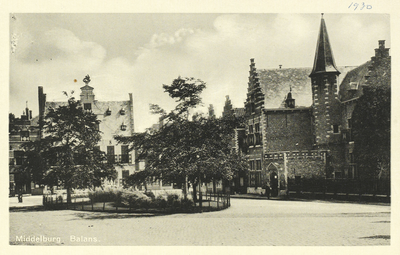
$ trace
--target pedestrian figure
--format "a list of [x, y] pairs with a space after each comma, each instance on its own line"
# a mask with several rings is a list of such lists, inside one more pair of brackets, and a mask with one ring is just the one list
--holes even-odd
[[270, 196], [270, 189], [268, 181], [267, 180], [263, 186], [264, 191], [265, 190], [264, 196], [267, 196], [269, 200]]
[[22, 195], [22, 189], [19, 189], [18, 196], [18, 202], [21, 203], [23, 202]]
[[268, 182], [266, 186], [266, 192], [265, 190], [268, 199], [270, 199], [270, 194], [271, 190]]

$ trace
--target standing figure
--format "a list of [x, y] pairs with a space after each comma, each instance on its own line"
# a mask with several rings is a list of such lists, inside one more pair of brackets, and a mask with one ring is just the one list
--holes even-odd
[[22, 195], [22, 188], [20, 188], [18, 192], [18, 202], [21, 203], [23, 202]]
[[266, 194], [268, 198], [269, 200], [270, 198], [270, 196], [271, 190], [269, 182], [267, 180], [266, 187]]

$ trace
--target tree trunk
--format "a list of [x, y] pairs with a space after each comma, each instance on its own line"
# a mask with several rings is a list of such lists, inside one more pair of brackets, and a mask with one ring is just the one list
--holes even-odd
[[71, 191], [72, 191], [70, 187], [65, 188], [67, 189], [67, 203], [70, 204], [72, 200], [71, 197]]
[[197, 184], [195, 183], [193, 183], [192, 187], [193, 185], [193, 200], [196, 204], [197, 200], [197, 195], [196, 188]]
[[184, 197], [185, 201], [187, 199], [188, 189], [188, 179], [186, 174], [185, 176], [185, 180], [183, 190]]

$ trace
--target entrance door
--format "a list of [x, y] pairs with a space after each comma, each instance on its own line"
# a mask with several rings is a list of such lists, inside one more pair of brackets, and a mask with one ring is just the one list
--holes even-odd
[[271, 196], [275, 197], [278, 196], [278, 176], [276, 172], [271, 172], [270, 176], [271, 188]]

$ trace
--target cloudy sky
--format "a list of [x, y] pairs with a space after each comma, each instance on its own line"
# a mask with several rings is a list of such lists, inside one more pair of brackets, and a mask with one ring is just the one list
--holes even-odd
[[[163, 92], [162, 85], [169, 84], [178, 76], [199, 78], [207, 83], [207, 88], [203, 93], [204, 108], [213, 103], [217, 115], [221, 113], [225, 99], [225, 95], [229, 95], [235, 107], [242, 107], [246, 96], [250, 58], [255, 58], [256, 68], [301, 67], [312, 67], [321, 14], [25, 14], [15, 13], [10, 15], [10, 64], [9, 111], [19, 116], [24, 109], [26, 100], [34, 115], [38, 114], [37, 87], [42, 85], [49, 101], [61, 101], [66, 99], [61, 92], [75, 90], [75, 95], [79, 98], [80, 89], [84, 84], [82, 80], [86, 74], [90, 74], [97, 100], [128, 100], [128, 93], [134, 93], [135, 131], [142, 131], [157, 121], [157, 117], [149, 114], [149, 103], [155, 103], [166, 109], [172, 109], [176, 103]], [[378, 44], [378, 40], [386, 40], [386, 46], [391, 48], [390, 31], [390, 16], [383, 14], [333, 14], [326, 13], [324, 17], [327, 27], [337, 66], [348, 66], [359, 65], [369, 60]]]

